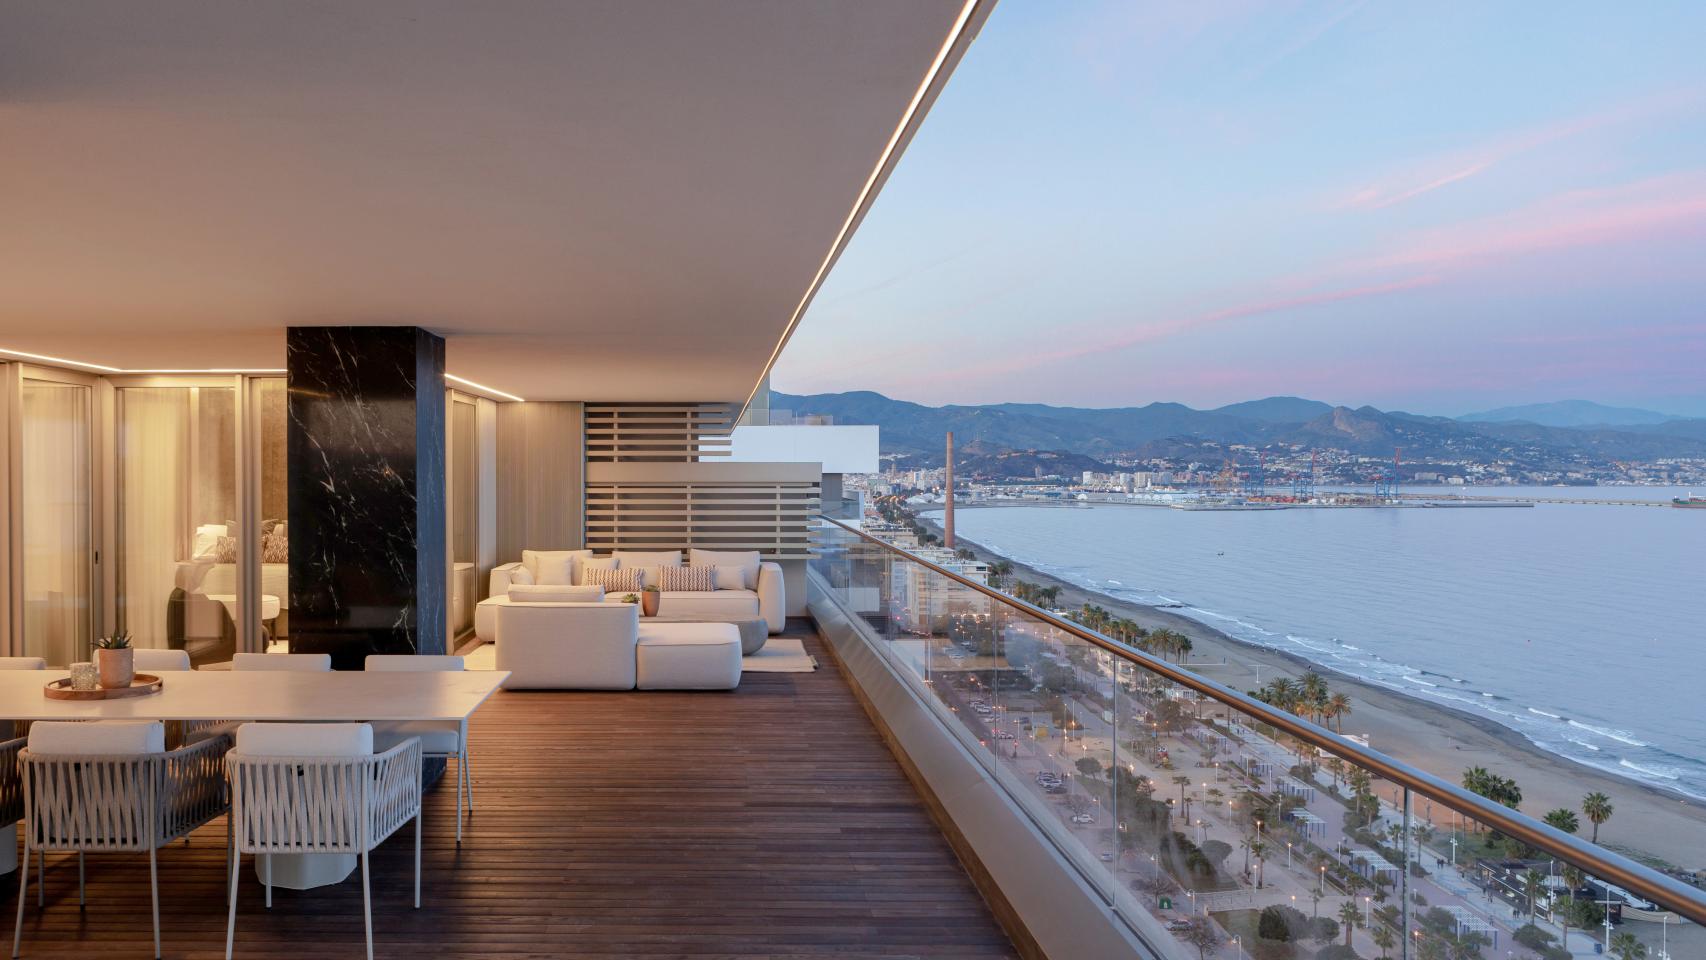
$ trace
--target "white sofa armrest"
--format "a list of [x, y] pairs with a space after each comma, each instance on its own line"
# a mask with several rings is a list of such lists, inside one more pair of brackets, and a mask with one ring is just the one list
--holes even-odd
[[763, 562], [760, 566], [757, 582], [760, 615], [767, 622], [768, 632], [774, 634], [782, 633], [786, 623], [786, 592], [784, 576], [781, 566], [774, 562]]
[[496, 566], [490, 571], [488, 597], [498, 597], [507, 595], [511, 580], [511, 572], [521, 568], [521, 561], [517, 561]]
[[548, 603], [509, 603], [496, 607], [496, 668], [512, 673], [504, 685], [507, 689], [630, 689], [634, 688], [639, 616], [638, 604], [552, 602]]

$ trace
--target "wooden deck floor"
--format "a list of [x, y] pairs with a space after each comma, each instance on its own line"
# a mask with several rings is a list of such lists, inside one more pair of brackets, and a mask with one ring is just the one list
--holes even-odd
[[[822, 664], [816, 674], [749, 674], [735, 693], [498, 693], [471, 725], [476, 810], [460, 852], [453, 841], [454, 791], [447, 783], [430, 795], [426, 819], [422, 909], [410, 908], [412, 836], [406, 828], [373, 858], [375, 950], [378, 957], [720, 957], [961, 958], [1016, 955], [810, 627], [795, 631]], [[89, 906], [79, 910], [75, 857], [49, 858], [46, 910], [36, 909], [33, 885], [24, 925], [24, 957], [149, 957], [147, 859], [129, 855], [89, 858]], [[277, 890], [270, 912], [247, 864], [238, 906], [237, 957], [297, 960], [363, 956], [360, 880], [305, 893]], [[225, 926], [222, 823], [161, 854], [163, 948], [166, 957], [222, 957]], [[4, 880], [6, 932], [14, 919], [16, 873]]]

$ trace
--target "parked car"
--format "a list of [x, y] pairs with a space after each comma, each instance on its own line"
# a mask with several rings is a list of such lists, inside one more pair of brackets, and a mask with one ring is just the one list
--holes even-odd
[[1190, 921], [1178, 918], [1167, 921], [1165, 927], [1170, 932], [1182, 932], [1191, 929], [1193, 925]]
[[1086, 813], [1074, 814], [1071, 819], [1073, 823], [1082, 824], [1091, 824], [1095, 822], [1095, 818], [1091, 815]]

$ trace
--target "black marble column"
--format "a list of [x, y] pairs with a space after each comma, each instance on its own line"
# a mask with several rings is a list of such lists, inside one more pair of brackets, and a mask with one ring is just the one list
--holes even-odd
[[446, 652], [445, 408], [443, 339], [417, 327], [292, 327], [287, 333], [288, 405], [289, 586], [292, 652], [330, 652], [336, 669], [361, 669], [368, 653], [439, 654]]

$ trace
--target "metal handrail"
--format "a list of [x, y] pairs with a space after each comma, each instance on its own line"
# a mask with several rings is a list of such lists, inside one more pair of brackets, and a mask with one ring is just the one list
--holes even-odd
[[1587, 873], [1665, 907], [1697, 923], [1706, 924], [1706, 893], [1649, 867], [1506, 807], [1233, 689], [968, 578], [834, 518], [820, 516], [823, 521], [905, 559], [1178, 684], [1267, 723], [1308, 744], [1330, 752], [1412, 792], [1583, 869]]

